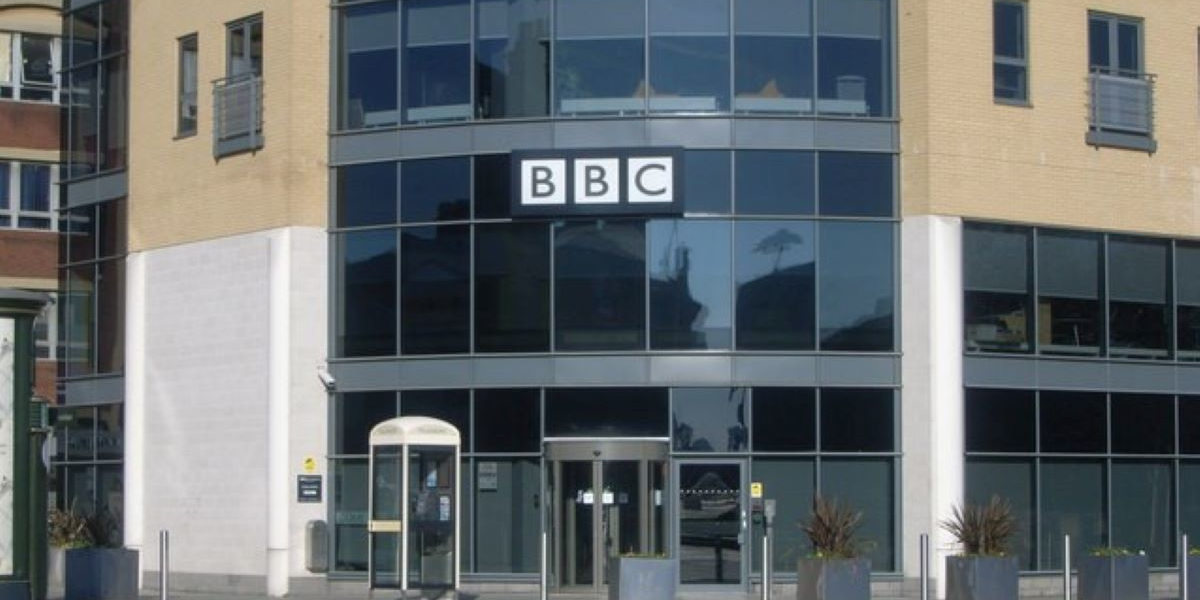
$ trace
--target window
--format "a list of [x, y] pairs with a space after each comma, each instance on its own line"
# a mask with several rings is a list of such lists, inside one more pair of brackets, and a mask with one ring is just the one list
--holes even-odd
[[1024, 1], [998, 0], [994, 3], [994, 96], [995, 100], [1019, 103], [1028, 102], [1027, 22], [1026, 5]]
[[1144, 72], [1142, 44], [1142, 21], [1136, 18], [1091, 12], [1088, 23], [1090, 108], [1090, 128], [1087, 139], [1088, 143], [1153, 151], [1157, 148], [1151, 139], [1153, 121], [1153, 76]]
[[1089, 65], [1093, 71], [1125, 77], [1136, 77], [1142, 74], [1141, 20], [1122, 16], [1093, 13], [1089, 15]]
[[187, 136], [196, 134], [198, 109], [197, 96], [198, 62], [198, 38], [196, 34], [192, 34], [179, 39], [178, 92], [177, 136]]
[[59, 38], [48, 35], [25, 33], [14, 33], [2, 32], [0, 36], [0, 98], [19, 100], [54, 102], [58, 101], [61, 44]]
[[403, 47], [401, 70], [405, 74], [402, 82], [405, 113], [404, 121], [408, 123], [441, 122], [467, 119], [471, 117], [471, 64], [470, 59], [471, 33], [471, 15], [469, 3], [465, 0], [422, 0], [402, 3]]
[[56, 221], [53, 217], [53, 212], [57, 207], [58, 188], [55, 184], [57, 177], [57, 169], [55, 165], [34, 163], [0, 162], [0, 228], [52, 230]]
[[263, 72], [262, 65], [263, 36], [261, 15], [257, 15], [231, 23], [227, 27], [227, 50], [226, 73], [229, 78], [245, 74], [251, 74], [261, 77]]
[[58, 324], [57, 319], [57, 294], [51, 293], [49, 302], [35, 320], [33, 329], [36, 349], [36, 358], [53, 360], [57, 357], [56, 349]]

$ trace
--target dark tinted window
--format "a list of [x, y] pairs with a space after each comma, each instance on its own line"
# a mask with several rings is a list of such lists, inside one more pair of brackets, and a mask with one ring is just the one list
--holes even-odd
[[397, 251], [395, 230], [385, 230], [343, 234], [341, 240], [342, 301], [341, 306], [341, 356], [396, 355], [396, 313]]
[[409, 390], [401, 392], [400, 416], [425, 416], [442, 420], [456, 427], [460, 434], [460, 438], [465, 445], [471, 438], [469, 411], [469, 391], [464, 389], [446, 389], [442, 390]]
[[338, 170], [338, 226], [345, 227], [395, 223], [397, 219], [397, 164], [393, 162], [381, 162], [343, 167]]
[[753, 388], [752, 420], [753, 426], [752, 439], [754, 451], [812, 451], [816, 449], [816, 391], [811, 388]]
[[97, 294], [96, 347], [97, 373], [113, 373], [121, 371], [124, 365], [124, 322], [125, 312], [124, 307], [125, 289], [123, 260], [110, 260], [97, 263]]
[[732, 342], [732, 319], [730, 301], [730, 247], [731, 225], [725, 221], [698, 221], [672, 220], [649, 222], [651, 347], [657, 349], [730, 349]]
[[1038, 231], [1038, 241], [1039, 343], [1042, 353], [1078, 355], [1095, 355], [1099, 353], [1102, 326], [1100, 298], [1101, 279], [1101, 238], [1094, 234], [1059, 231]]
[[966, 430], [965, 444], [967, 452], [1036, 452], [1036, 428], [1035, 392], [1026, 390], [981, 389], [967, 389], [965, 406]]
[[1190, 454], [1200, 454], [1200, 396], [1179, 396], [1179, 431], [1180, 437], [1179, 444], [1181, 453]]
[[851, 216], [874, 216], [885, 217], [894, 215], [893, 170], [894, 157], [889, 154], [873, 153], [822, 152], [819, 156], [819, 212], [824, 215]]
[[122, 255], [126, 253], [126, 235], [125, 202], [120, 200], [105, 202], [97, 206], [98, 222], [96, 231], [98, 248], [98, 258]]
[[555, 6], [554, 78], [556, 82], [557, 113], [569, 115], [608, 114], [626, 114], [644, 110], [646, 93], [644, 39], [646, 7], [643, 0], [560, 0]]
[[642, 349], [645, 345], [645, 255], [644, 223], [640, 221], [590, 221], [555, 224], [555, 294], [556, 348], [564, 350]]
[[499, 223], [477, 225], [475, 244], [475, 309], [476, 349], [481, 352], [505, 352], [546, 351], [549, 346], [549, 283], [550, 275], [549, 226], [544, 223]]
[[471, 76], [470, 39], [471, 23], [469, 3], [465, 0], [423, 0], [402, 3], [404, 32], [402, 65], [405, 109], [404, 123], [441, 122], [467, 119], [471, 117]]
[[730, 151], [686, 151], [684, 156], [685, 160], [685, 191], [684, 204], [687, 213], [701, 213], [728, 214], [731, 209], [731, 178]]
[[465, 157], [405, 161], [401, 163], [401, 219], [405, 222], [423, 222], [467, 219], [470, 215], [470, 159]]
[[734, 4], [735, 48], [735, 96], [732, 107], [738, 112], [776, 114], [811, 113], [813, 80], [811, 2], [807, 0], [736, 0]]
[[1112, 236], [1108, 246], [1110, 355], [1137, 358], [1167, 358], [1169, 313], [1167, 308], [1169, 283], [1168, 268], [1169, 243], [1161, 240]]
[[407, 354], [424, 354], [466, 352], [468, 348], [469, 326], [469, 227], [465, 225], [414, 227], [402, 229], [401, 306], [402, 353]]
[[529, 117], [546, 115], [548, 106], [549, 60], [549, 0], [480, 0], [475, 4], [476, 26], [476, 113], [482, 118]]
[[1113, 460], [1111, 468], [1111, 542], [1113, 546], [1135, 548], [1146, 554], [1152, 567], [1169, 567], [1174, 563], [1177, 531], [1174, 523], [1175, 512], [1174, 465], [1166, 461], [1129, 460], [1125, 461]]
[[894, 305], [895, 284], [893, 276], [895, 268], [893, 223], [880, 222], [844, 222], [826, 221], [821, 223], [819, 300], [820, 344], [822, 350], [868, 351], [888, 351], [893, 349]]
[[398, 124], [398, 19], [396, 2], [387, 1], [375, 3], [351, 6], [342, 9], [341, 40], [343, 47], [343, 76], [341, 106], [343, 115], [342, 126], [351, 129], [392, 125]]
[[815, 233], [813, 223], [808, 221], [740, 221], [735, 224], [736, 333], [738, 349], [805, 350], [814, 348], [815, 314]]
[[813, 152], [791, 151], [740, 151], [735, 154], [736, 166], [736, 213], [744, 215], [760, 214], [765, 215], [810, 215], [814, 213], [814, 174], [815, 164]]
[[728, 0], [649, 0], [650, 110], [656, 112], [700, 112], [725, 111], [729, 110], [730, 54], [729, 31], [730, 12]]
[[69, 225], [69, 262], [76, 262], [90, 260], [96, 257], [96, 205], [77, 208], [67, 210]]
[[510, 214], [511, 180], [509, 155], [498, 154], [475, 156], [474, 171], [475, 187], [474, 191], [475, 217], [480, 219], [493, 218], [507, 218]]
[[1113, 394], [1111, 398], [1112, 453], [1164, 454], [1175, 453], [1175, 406], [1174, 397], [1169, 395]]
[[1104, 394], [1098, 393], [1064, 392], [1051, 392], [1045, 391], [1040, 393], [1040, 422], [1041, 452], [1105, 452], [1107, 435], [1106, 426], [1106, 403]]
[[538, 388], [520, 389], [477, 389], [474, 394], [474, 422], [476, 427], [474, 447], [475, 452], [539, 452], [541, 433], [540, 397]]
[[1016, 522], [1016, 531], [1009, 543], [1009, 551], [1017, 555], [1021, 570], [1032, 570], [1034, 566], [1034, 549], [1037, 538], [1034, 526], [1037, 513], [1035, 490], [1034, 459], [1006, 459], [969, 457], [966, 461], [964, 500], [969, 503], [980, 505], [988, 503], [994, 495], [1010, 502]]
[[1032, 230], [1028, 228], [970, 224], [963, 229], [963, 255], [965, 343], [967, 351], [1026, 352], [1030, 349], [1030, 297]]
[[821, 450], [839, 452], [890, 452], [895, 449], [894, 414], [894, 391], [887, 389], [822, 388], [820, 392], [820, 428]]
[[676, 451], [699, 452], [726, 452], [746, 450], [748, 445], [746, 419], [746, 390], [742, 388], [678, 388], [673, 390], [672, 411], [672, 432], [673, 446]]
[[390, 391], [385, 392], [367, 392], [342, 394], [337, 401], [337, 423], [334, 454], [367, 454], [370, 429], [379, 423], [397, 415], [396, 393]]
[[885, 0], [817, 0], [818, 64], [818, 97], [817, 110], [820, 114], [846, 116], [891, 116], [890, 55], [890, 36], [891, 24], [889, 7], [892, 3]]
[[668, 419], [668, 397], [666, 388], [563, 388], [546, 390], [546, 436], [664, 437], [669, 434]]

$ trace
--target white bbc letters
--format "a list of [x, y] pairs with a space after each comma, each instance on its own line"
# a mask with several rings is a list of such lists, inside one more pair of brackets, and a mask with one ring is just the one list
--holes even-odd
[[[619, 158], [606, 158], [584, 157], [569, 159], [520, 159], [520, 204], [524, 206], [619, 205], [623, 202], [630, 204], [671, 204], [674, 200], [674, 160], [671, 155]], [[625, 182], [622, 190], [621, 162], [624, 162]], [[568, 187], [567, 168], [570, 167], [573, 184]]]
[[670, 157], [643, 157], [628, 159], [628, 183], [627, 198], [630, 203], [648, 203], [671, 202], [673, 198], [672, 184], [673, 180], [673, 165]]
[[619, 159], [576, 159], [573, 166], [574, 184], [574, 201], [579, 204], [616, 204], [620, 202], [619, 169]]
[[566, 186], [566, 159], [540, 159], [538, 160], [523, 160], [521, 166], [521, 176], [522, 204], [535, 206], [546, 205], [565, 205], [567, 193]]

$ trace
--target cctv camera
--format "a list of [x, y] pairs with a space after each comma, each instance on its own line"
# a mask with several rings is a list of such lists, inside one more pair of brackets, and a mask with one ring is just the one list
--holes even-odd
[[330, 373], [326, 367], [322, 365], [317, 367], [317, 374], [318, 378], [326, 389], [328, 391], [334, 391], [336, 384], [336, 378]]

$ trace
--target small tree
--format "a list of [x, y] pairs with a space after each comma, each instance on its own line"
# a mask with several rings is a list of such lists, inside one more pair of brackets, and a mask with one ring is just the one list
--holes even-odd
[[989, 556], [1005, 556], [1008, 552], [1009, 541], [1016, 531], [1016, 520], [1012, 512], [1011, 503], [994, 494], [988, 503], [982, 505], [967, 503], [961, 507], [953, 506], [951, 518], [941, 522], [941, 526], [955, 537], [966, 555]]
[[855, 536], [861, 524], [862, 513], [853, 509], [847, 504], [839, 502], [836, 498], [830, 500], [816, 494], [813, 499], [812, 511], [809, 520], [801, 527], [808, 537], [813, 547], [813, 554], [819, 558], [857, 558], [863, 551], [862, 543]]

